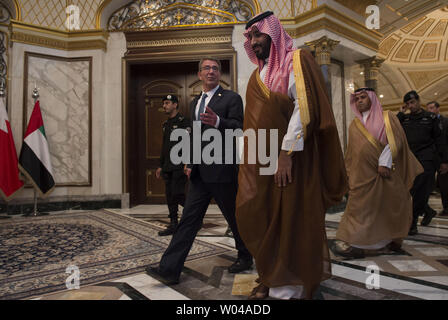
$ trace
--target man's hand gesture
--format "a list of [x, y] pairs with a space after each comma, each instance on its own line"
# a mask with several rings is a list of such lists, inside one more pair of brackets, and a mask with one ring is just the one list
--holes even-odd
[[218, 117], [216, 113], [213, 110], [207, 106], [206, 105], [205, 113], [201, 113], [200, 115], [200, 119], [203, 124], [206, 124], [215, 127], [217, 122]]

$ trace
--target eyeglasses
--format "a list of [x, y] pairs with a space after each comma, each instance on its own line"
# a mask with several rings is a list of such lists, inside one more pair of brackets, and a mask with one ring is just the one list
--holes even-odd
[[205, 70], [208, 71], [212, 70], [215, 71], [219, 71], [219, 70], [218, 66], [205, 66], [201, 68], [201, 71]]

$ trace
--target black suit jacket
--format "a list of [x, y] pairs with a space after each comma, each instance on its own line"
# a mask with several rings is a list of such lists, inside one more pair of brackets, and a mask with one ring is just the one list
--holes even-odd
[[[234, 160], [232, 164], [225, 164], [226, 149], [224, 148], [225, 144], [225, 129], [242, 129], [243, 125], [243, 103], [240, 95], [232, 91], [224, 89], [220, 86], [213, 96], [208, 105], [220, 118], [219, 126], [217, 129], [221, 135], [222, 141], [222, 164], [205, 164], [205, 163], [189, 165], [192, 171], [189, 179], [195, 179], [200, 178], [207, 183], [222, 183], [237, 182], [238, 166]], [[190, 105], [190, 120], [196, 121], [195, 110], [200, 96], [196, 96]], [[201, 124], [201, 130], [203, 133], [206, 129], [215, 128], [208, 125]], [[236, 151], [236, 144], [234, 138], [233, 145], [233, 159], [235, 159]], [[204, 147], [211, 142], [206, 141], [201, 143], [201, 154]], [[192, 122], [191, 142], [195, 129]]]

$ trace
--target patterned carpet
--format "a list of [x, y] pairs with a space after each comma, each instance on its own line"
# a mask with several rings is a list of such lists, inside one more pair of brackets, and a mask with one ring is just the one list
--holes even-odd
[[[72, 274], [65, 271], [68, 266], [77, 266], [80, 271], [80, 284], [85, 285], [113, 279], [140, 272], [149, 264], [157, 264], [169, 242], [170, 237], [160, 237], [156, 234], [161, 228], [152, 224], [114, 213], [102, 211], [68, 213], [37, 217], [17, 218], [0, 221], [0, 299], [20, 299], [66, 289], [66, 280]], [[220, 254], [230, 250], [201, 241], [195, 241], [188, 257], [188, 261]]]

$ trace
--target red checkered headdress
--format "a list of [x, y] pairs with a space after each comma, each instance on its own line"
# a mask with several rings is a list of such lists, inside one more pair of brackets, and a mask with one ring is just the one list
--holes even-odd
[[278, 18], [275, 17], [272, 12], [266, 12], [256, 16], [247, 23], [244, 35], [246, 38], [244, 45], [249, 58], [253, 63], [258, 65], [260, 71], [264, 65], [265, 61], [258, 59], [252, 48], [249, 34], [255, 27], [262, 33], [269, 35], [272, 39], [269, 58], [268, 59], [268, 68], [266, 76], [266, 86], [272, 91], [287, 94], [289, 80], [289, 76], [293, 68], [292, 62], [293, 58], [293, 40], [286, 32], [282, 26]]

